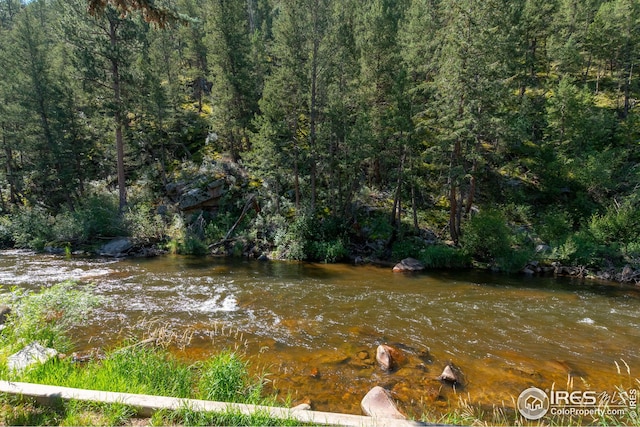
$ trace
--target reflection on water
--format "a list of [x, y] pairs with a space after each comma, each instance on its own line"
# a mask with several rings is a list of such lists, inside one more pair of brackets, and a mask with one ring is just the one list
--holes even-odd
[[[111, 346], [123, 337], [118, 332], [134, 326], [144, 319], [155, 319], [177, 332], [188, 330], [194, 335], [190, 346], [177, 354], [188, 359], [203, 358], [220, 349], [243, 344], [255, 363], [269, 372], [274, 390], [297, 401], [309, 400], [315, 409], [360, 413], [359, 402], [369, 389], [378, 384], [392, 390], [407, 411], [417, 414], [425, 408], [446, 409], [449, 401], [456, 401], [455, 392], [436, 380], [446, 362], [452, 361], [462, 368], [467, 380], [464, 396], [477, 403], [513, 406], [512, 398], [531, 385], [543, 388], [565, 384], [572, 376], [574, 385], [598, 391], [611, 391], [629, 379], [617, 373], [616, 362], [624, 361], [633, 369], [640, 369], [640, 291], [613, 285], [547, 278], [494, 275], [477, 272], [432, 272], [416, 275], [394, 274], [386, 268], [182, 257], [124, 260], [65, 258], [12, 251], [0, 253], [0, 284], [35, 288], [68, 279], [94, 283], [104, 303], [86, 327], [76, 333], [79, 347]], [[406, 361], [393, 374], [380, 371], [373, 362], [376, 346], [382, 343], [393, 343], [406, 354]]]

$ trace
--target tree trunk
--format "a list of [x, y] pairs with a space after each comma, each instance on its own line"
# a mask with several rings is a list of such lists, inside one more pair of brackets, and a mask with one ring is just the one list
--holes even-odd
[[294, 153], [294, 183], [295, 199], [295, 203], [296, 211], [299, 211], [300, 207], [300, 195], [299, 172], [299, 148], [297, 140], [298, 128], [298, 117], [297, 112], [295, 114], [293, 131]]
[[466, 202], [465, 207], [465, 217], [468, 217], [471, 211], [475, 196], [477, 180], [476, 178], [477, 168], [477, 160], [474, 160], [473, 162], [470, 180], [470, 184]]
[[318, 58], [319, 41], [317, 17], [317, 3], [316, 1], [314, 16], [314, 24], [313, 45], [311, 69], [311, 83], [310, 116], [310, 137], [309, 141], [310, 145], [310, 174], [311, 196], [311, 211], [315, 212], [317, 193], [317, 181], [316, 148], [317, 136], [316, 127], [318, 118], [317, 105], [317, 90]]
[[415, 185], [411, 184], [411, 195], [412, 209], [414, 228], [417, 234], [420, 230], [418, 219], [417, 210], [417, 203], [415, 189]]
[[124, 145], [122, 115], [121, 84], [119, 70], [119, 61], [117, 57], [118, 40], [117, 35], [117, 23], [110, 19], [109, 27], [110, 42], [113, 56], [111, 58], [112, 87], [113, 91], [115, 109], [114, 114], [115, 134], [116, 140], [117, 162], [117, 172], [119, 196], [119, 210], [122, 214], [127, 203], [125, 168], [124, 161]]
[[456, 222], [457, 222], [457, 214], [456, 216], [457, 208], [457, 203], [456, 186], [452, 179], [450, 183], [449, 202], [450, 202], [449, 223], [449, 229], [452, 241], [457, 245], [458, 244], [459, 236], [457, 231], [458, 229]]
[[454, 244], [458, 245], [460, 234], [460, 228], [458, 212], [459, 208], [458, 206], [457, 185], [458, 178], [454, 174], [454, 169], [459, 165], [461, 154], [461, 141], [456, 139], [452, 153], [449, 176], [450, 191], [449, 194], [450, 209], [449, 216], [449, 226], [450, 234]]

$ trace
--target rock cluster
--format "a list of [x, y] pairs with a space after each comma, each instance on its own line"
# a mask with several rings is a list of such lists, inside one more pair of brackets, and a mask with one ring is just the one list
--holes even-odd
[[588, 278], [640, 285], [640, 269], [637, 270], [629, 265], [627, 265], [621, 269], [612, 268], [608, 268], [596, 270], [590, 269], [584, 266], [564, 266], [556, 262], [549, 265], [543, 265], [537, 261], [531, 261], [520, 271], [524, 274], [529, 275], [543, 275], [552, 274], [558, 276], [567, 276], [581, 278]]

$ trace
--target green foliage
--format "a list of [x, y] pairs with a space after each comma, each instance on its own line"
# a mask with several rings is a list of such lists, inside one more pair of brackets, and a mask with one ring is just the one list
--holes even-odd
[[567, 212], [559, 210], [551, 210], [541, 215], [541, 216], [536, 227], [536, 231], [543, 241], [551, 243], [560, 242], [564, 241], [571, 232], [572, 228], [570, 217]]
[[552, 258], [557, 260], [564, 264], [582, 266], [597, 266], [603, 264], [608, 264], [605, 260], [609, 262], [615, 261], [620, 258], [619, 247], [615, 246], [604, 245], [598, 242], [590, 232], [586, 231], [580, 231], [569, 236], [564, 243], [555, 248], [552, 254]]
[[276, 231], [274, 243], [281, 258], [296, 260], [302, 260], [307, 259], [307, 253], [305, 249], [308, 243], [311, 231], [309, 220], [307, 216], [301, 215], [295, 218], [289, 225]]
[[12, 233], [12, 224], [11, 219], [5, 216], [0, 216], [0, 248], [8, 248], [14, 245], [14, 239]]
[[427, 268], [454, 268], [452, 269], [468, 268], [471, 264], [471, 257], [463, 250], [454, 247], [441, 245], [431, 245], [422, 250], [419, 258]]
[[308, 252], [309, 258], [327, 263], [334, 263], [345, 259], [348, 255], [348, 251], [342, 239], [337, 239], [332, 241], [313, 241], [309, 243]]
[[464, 225], [464, 231], [461, 242], [463, 250], [480, 262], [489, 263], [503, 271], [514, 272], [522, 269], [533, 256], [531, 245], [525, 232], [517, 233], [512, 230], [501, 211], [488, 209], [474, 216]]
[[511, 250], [512, 233], [506, 222], [504, 215], [498, 210], [487, 209], [473, 216], [469, 221], [465, 223], [461, 245], [464, 250], [479, 260], [485, 262], [491, 262], [507, 255]]
[[170, 239], [167, 244], [170, 253], [186, 255], [204, 255], [209, 252], [208, 247], [203, 239], [204, 229], [207, 225], [203, 225], [198, 222], [189, 224], [186, 223], [184, 216], [180, 214], [175, 214], [171, 223], [167, 230], [167, 237]]
[[600, 215], [594, 215], [591, 219], [588, 225], [588, 229], [592, 236], [599, 242], [603, 244], [613, 244], [618, 243], [624, 246], [629, 244], [638, 242], [640, 238], [640, 210], [633, 204], [628, 202], [620, 206], [613, 206], [608, 208], [604, 214]]
[[41, 207], [24, 206], [17, 209], [9, 218], [10, 223], [6, 229], [11, 234], [11, 238], [17, 247], [41, 250], [50, 243], [71, 242], [78, 244], [91, 242], [97, 237], [111, 237], [121, 235], [126, 232], [125, 228], [118, 213], [117, 202], [111, 194], [101, 193], [86, 198], [73, 210], [63, 209], [56, 215]]
[[54, 239], [52, 224], [53, 226], [54, 218], [45, 209], [37, 207], [25, 207], [11, 216], [11, 232], [13, 240], [17, 248], [24, 248], [43, 249], [46, 243]]
[[386, 241], [390, 239], [393, 231], [393, 226], [390, 224], [388, 216], [385, 215], [378, 212], [374, 212], [370, 217], [363, 221], [363, 227], [367, 230], [368, 234], [368, 238], [372, 240], [382, 240]]
[[88, 402], [82, 402], [72, 400], [63, 404], [63, 408], [59, 408], [58, 411], [63, 413], [64, 417], [59, 426], [77, 426], [82, 425], [87, 426], [91, 425], [100, 426], [119, 426], [124, 424], [136, 415], [136, 408], [123, 404], [107, 404]]
[[1, 302], [12, 307], [12, 312], [7, 322], [7, 326], [0, 337], [0, 342], [5, 351], [17, 350], [17, 347], [36, 341], [46, 347], [51, 347], [63, 352], [68, 350], [72, 344], [67, 336], [67, 332], [74, 326], [78, 325], [85, 321], [91, 309], [97, 305], [99, 300], [92, 292], [92, 288], [88, 286], [81, 287], [70, 281], [66, 281], [43, 289], [37, 293], [33, 293], [17, 288], [12, 289], [10, 293], [0, 295]]
[[415, 257], [422, 253], [427, 249], [427, 245], [425, 243], [421, 238], [413, 237], [409, 237], [396, 242], [395, 242], [392, 248], [392, 260], [397, 261], [410, 257]]
[[164, 240], [168, 233], [169, 224], [166, 218], [156, 212], [158, 211], [151, 204], [145, 203], [141, 203], [131, 207], [125, 212], [124, 219], [129, 235], [138, 242], [153, 243]]

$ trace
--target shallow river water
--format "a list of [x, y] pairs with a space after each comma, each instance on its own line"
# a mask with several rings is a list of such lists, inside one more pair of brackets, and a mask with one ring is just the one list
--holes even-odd
[[[256, 369], [267, 372], [271, 390], [295, 403], [309, 401], [314, 409], [360, 414], [359, 400], [376, 384], [391, 390], [405, 412], [416, 415], [446, 410], [461, 398], [481, 405], [514, 407], [513, 399], [526, 387], [565, 388], [570, 381], [575, 389], [613, 392], [618, 387], [632, 384], [640, 369], [640, 289], [565, 279], [496, 275], [474, 272], [429, 272], [412, 275], [392, 273], [390, 267], [308, 264], [168, 256], [149, 259], [118, 260], [48, 256], [15, 251], [0, 252], [0, 282], [7, 290], [11, 285], [34, 289], [69, 279], [95, 284], [95, 292], [102, 297], [102, 304], [88, 323], [73, 333], [79, 349], [113, 346], [129, 336], [143, 337], [149, 330], [161, 328], [167, 333], [190, 338], [187, 347], [175, 350], [178, 356], [195, 362], [222, 349], [236, 349], [247, 355]], [[390, 373], [381, 371], [373, 361], [378, 344], [390, 344], [400, 349], [405, 357], [398, 369]], [[454, 390], [436, 380], [446, 363], [453, 362], [464, 372], [466, 387]]]

